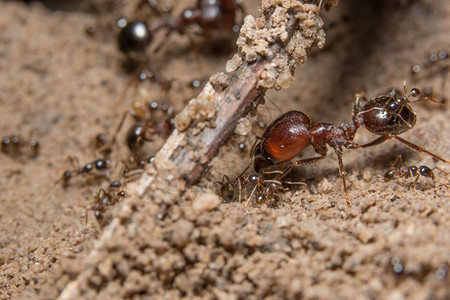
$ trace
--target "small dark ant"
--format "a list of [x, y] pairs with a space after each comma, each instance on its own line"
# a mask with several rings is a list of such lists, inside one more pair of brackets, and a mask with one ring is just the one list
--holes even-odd
[[242, 195], [244, 195], [246, 199], [246, 205], [248, 205], [252, 199], [258, 204], [267, 203], [272, 204], [279, 196], [279, 192], [289, 190], [282, 185], [284, 184], [302, 184], [304, 183], [288, 182], [282, 182], [278, 180], [268, 179], [263, 178], [265, 175], [273, 173], [283, 173], [280, 171], [276, 171], [272, 172], [265, 172], [261, 174], [240, 175], [235, 180], [231, 180], [225, 174], [221, 182], [214, 182], [220, 185], [220, 193], [222, 197], [226, 197], [232, 194], [232, 201], [236, 198], [236, 194], [238, 194], [239, 203], [242, 199]]
[[33, 158], [39, 155], [40, 145], [38, 141], [34, 139], [27, 141], [24, 140], [20, 137], [16, 135], [12, 135], [3, 137], [1, 147], [1, 151], [6, 154], [11, 155], [20, 155], [27, 151], [30, 155]]
[[446, 50], [441, 50], [441, 51], [431, 54], [426, 62], [422, 64], [416, 64], [411, 67], [411, 71], [413, 75], [418, 76], [422, 75], [428, 77], [433, 74], [440, 74], [441, 80], [438, 93], [435, 93], [438, 95], [433, 95], [431, 88], [427, 88], [423, 90], [425, 96], [428, 92], [428, 96], [432, 97], [439, 100], [435, 102], [441, 103], [445, 103], [446, 99], [441, 95], [445, 93], [444, 92], [446, 85], [448, 81], [447, 78], [450, 65], [442, 62], [448, 60], [449, 55]]
[[387, 182], [399, 178], [406, 178], [415, 177], [414, 182], [409, 186], [415, 188], [417, 183], [420, 176], [431, 178], [434, 182], [435, 178], [434, 170], [437, 169], [446, 174], [446, 172], [436, 167], [435, 168], [431, 168], [427, 166], [418, 166], [402, 167], [402, 156], [398, 155], [395, 160], [391, 165], [389, 170], [384, 174], [384, 180]]
[[[106, 145], [96, 151], [101, 153], [110, 149], [115, 142], [116, 138], [122, 127], [128, 114], [132, 116], [136, 122], [128, 130], [126, 134], [126, 142], [128, 147], [134, 156], [132, 161], [137, 162], [142, 161], [139, 158], [139, 152], [144, 142], [153, 141], [154, 136], [159, 136], [165, 139], [170, 135], [174, 128], [174, 118], [175, 114], [172, 108], [166, 104], [161, 105], [158, 101], [153, 101], [144, 103], [140, 101], [135, 101], [132, 106], [129, 112], [125, 112], [113, 137]], [[161, 118], [159, 120], [156, 115], [159, 112]]]
[[73, 157], [69, 156], [68, 160], [75, 168], [71, 170], [66, 170], [62, 175], [60, 179], [55, 183], [55, 187], [59, 182], [62, 182], [64, 187], [66, 187], [71, 179], [76, 176], [83, 175], [81, 176], [90, 175], [94, 175], [97, 177], [108, 177], [104, 174], [100, 173], [93, 173], [94, 170], [101, 172], [103, 172], [109, 168], [111, 164], [111, 161], [107, 159], [98, 159], [92, 162], [87, 163], [83, 166], [79, 166], [78, 160]]
[[[167, 17], [162, 23], [154, 22], [147, 24], [142, 21], [136, 21], [128, 23], [122, 20], [120, 26], [122, 27], [118, 37], [119, 50], [125, 53], [135, 52], [144, 50], [149, 46], [153, 39], [154, 34], [161, 29], [168, 29], [167, 36], [176, 31], [181, 34], [185, 34], [187, 28], [193, 25], [197, 25], [202, 30], [202, 34], [209, 37], [226, 34], [231, 32], [236, 31], [236, 11], [239, 9], [244, 16], [244, 10], [239, 1], [233, 0], [217, 0], [213, 1], [207, 0], [198, 0], [194, 8], [187, 8], [176, 18]], [[159, 45], [156, 49], [160, 49]]]
[[434, 65], [440, 61], [444, 61], [448, 59], [448, 53], [444, 50], [439, 51], [439, 52], [431, 54], [426, 62], [422, 65], [416, 64], [411, 67], [411, 71], [413, 75], [415, 75], [419, 74], [422, 70], [423, 69], [428, 68]]
[[[416, 97], [420, 95], [420, 91], [414, 87], [408, 95], [404, 85], [404, 94], [401, 98], [396, 91], [366, 100], [363, 96], [356, 94], [353, 112], [353, 124], [345, 124], [341, 126], [336, 126], [330, 123], [313, 123], [307, 115], [298, 111], [290, 111], [277, 118], [265, 131], [260, 142], [256, 146], [253, 158], [255, 171], [258, 172], [262, 169], [270, 166], [290, 161], [296, 157], [306, 148], [311, 145], [320, 156], [294, 161], [280, 174], [273, 179], [280, 180], [295, 167], [316, 162], [327, 155], [327, 145], [333, 148], [338, 158], [339, 173], [343, 181], [346, 203], [350, 206], [345, 178], [345, 172], [342, 159], [343, 154], [342, 147], [350, 149], [364, 148], [380, 144], [389, 139], [396, 139], [417, 151], [426, 153], [444, 162], [450, 162], [418, 146], [397, 136], [412, 128], [416, 121], [416, 114], [409, 105], [409, 96]], [[382, 136], [363, 146], [353, 141], [357, 130], [364, 125], [369, 131]]]
[[[140, 102], [135, 102], [130, 113], [137, 122], [137, 123], [130, 127], [126, 135], [127, 146], [135, 155], [137, 157], [138, 152], [144, 141], [152, 141], [155, 134], [165, 139], [170, 135], [174, 128], [174, 114], [172, 109], [167, 105], [160, 105], [158, 101], [152, 101], [144, 105]], [[164, 118], [161, 120], [156, 120], [154, 114], [158, 109], [164, 114]]]
[[[103, 214], [107, 211], [108, 208], [113, 206], [120, 201], [126, 197], [125, 191], [121, 191], [117, 192], [110, 190], [106, 190], [101, 187], [96, 197], [96, 204], [92, 208], [95, 218], [101, 224], [104, 220]], [[87, 213], [86, 215], [86, 223], [87, 221]]]

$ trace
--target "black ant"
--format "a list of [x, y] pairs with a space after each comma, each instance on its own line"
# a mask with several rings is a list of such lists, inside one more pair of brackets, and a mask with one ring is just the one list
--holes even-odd
[[[96, 202], [97, 202], [92, 208], [95, 217], [98, 222], [101, 223], [104, 221], [103, 215], [107, 210], [108, 208], [113, 206], [118, 202], [125, 198], [127, 196], [126, 195], [125, 191], [121, 191], [117, 192], [112, 190], [106, 190], [102, 188], [101, 187], [96, 197]], [[87, 215], [86, 213], [86, 217], [87, 219]]]
[[31, 157], [35, 157], [39, 154], [40, 146], [39, 142], [34, 139], [27, 141], [24, 140], [20, 137], [16, 135], [7, 136], [3, 137], [1, 147], [1, 151], [6, 154], [13, 155], [19, 155], [24, 153], [28, 151]]
[[[126, 134], [126, 142], [128, 147], [133, 154], [133, 162], [140, 162], [139, 153], [144, 142], [153, 141], [155, 135], [165, 139], [170, 135], [174, 128], [174, 113], [172, 108], [166, 104], [161, 105], [158, 101], [153, 101], [144, 103], [140, 101], [135, 101], [132, 106], [129, 112], [125, 112], [113, 137], [105, 146], [97, 150], [98, 154], [110, 149], [115, 142], [116, 138], [124, 123], [127, 115], [130, 114], [136, 122], [128, 130]], [[159, 113], [160, 118], [157, 117], [157, 113]]]
[[[148, 24], [143, 21], [137, 21], [129, 23], [122, 21], [122, 28], [119, 34], [118, 41], [120, 51], [127, 53], [145, 50], [149, 46], [153, 39], [154, 34], [161, 29], [168, 29], [167, 36], [176, 31], [181, 34], [185, 33], [187, 28], [195, 24], [201, 29], [204, 36], [211, 37], [225, 34], [236, 31], [236, 11], [239, 9], [244, 16], [244, 10], [239, 1], [233, 0], [197, 0], [196, 6], [192, 8], [187, 8], [176, 18], [167, 17], [163, 22], [153, 22]], [[157, 49], [161, 48], [158, 45]]]
[[416, 185], [420, 176], [431, 178], [434, 182], [435, 178], [434, 170], [437, 169], [442, 172], [447, 173], [446, 172], [436, 167], [435, 168], [431, 168], [427, 166], [418, 166], [402, 167], [402, 156], [398, 155], [395, 160], [390, 167], [390, 168], [384, 175], [384, 180], [387, 182], [399, 178], [406, 178], [415, 177], [415, 179], [411, 186], [415, 188]]
[[[255, 172], [259, 172], [261, 169], [271, 166], [290, 161], [296, 157], [306, 148], [311, 145], [320, 156], [294, 161], [280, 174], [273, 179], [280, 180], [295, 167], [316, 162], [327, 155], [327, 145], [333, 148], [338, 158], [339, 172], [343, 182], [346, 203], [350, 206], [345, 178], [345, 172], [342, 159], [343, 153], [342, 148], [352, 149], [363, 148], [378, 145], [389, 139], [396, 139], [417, 151], [426, 153], [444, 162], [450, 162], [418, 146], [397, 136], [412, 128], [416, 121], [416, 114], [409, 105], [409, 96], [415, 97], [420, 95], [420, 91], [414, 87], [409, 94], [404, 93], [403, 97], [399, 97], [396, 91], [366, 100], [363, 96], [356, 94], [353, 113], [353, 124], [346, 124], [339, 126], [329, 123], [313, 123], [307, 115], [299, 111], [290, 111], [277, 118], [265, 131], [260, 142], [256, 146], [253, 159]], [[353, 141], [357, 130], [364, 125], [369, 131], [382, 136], [363, 146]]]
[[415, 75], [419, 74], [422, 70], [422, 69], [429, 68], [434, 65], [441, 61], [444, 61], [448, 59], [448, 54], [445, 50], [441, 50], [441, 51], [431, 54], [426, 62], [422, 65], [416, 64], [411, 67], [411, 71], [413, 75]]
[[[446, 50], [441, 50], [441, 51], [431, 54], [426, 62], [422, 64], [416, 64], [411, 67], [411, 71], [413, 75], [418, 76], [422, 75], [430, 77], [429, 76], [436, 73], [441, 75], [441, 82], [439, 88], [440, 92], [435, 94], [440, 96], [433, 95], [433, 92], [431, 88], [426, 88], [423, 90], [424, 94], [439, 100], [437, 102], [439, 103], [445, 103], [446, 99], [442, 95], [447, 83], [447, 78], [448, 72], [450, 67], [448, 63], [447, 64], [441, 63], [447, 60], [449, 56]], [[428, 72], [422, 72], [426, 70]]]
[[[83, 175], [81, 176], [89, 175], [93, 175], [97, 177], [101, 177], [106, 178], [107, 176], [101, 173], [108, 169], [111, 165], [111, 161], [107, 159], [98, 159], [92, 162], [87, 163], [83, 166], [79, 166], [78, 160], [73, 157], [69, 156], [68, 160], [75, 168], [71, 170], [66, 170], [62, 175], [60, 179], [55, 183], [55, 187], [59, 182], [62, 182], [64, 187], [66, 187], [71, 179], [76, 176]], [[94, 170], [99, 171], [99, 172], [93, 174]]]
[[289, 190], [282, 185], [284, 184], [302, 184], [304, 183], [286, 182], [282, 182], [278, 180], [270, 179], [265, 179], [264, 176], [271, 173], [281, 173], [281, 171], [277, 171], [273, 172], [266, 172], [262, 174], [240, 175], [235, 180], [231, 180], [225, 174], [221, 182], [214, 182], [220, 185], [220, 191], [222, 198], [232, 194], [232, 202], [238, 193], [239, 201], [240, 203], [242, 199], [242, 195], [244, 195], [246, 199], [246, 205], [248, 205], [253, 198], [256, 204], [269, 203], [273, 203], [279, 196], [279, 192]]

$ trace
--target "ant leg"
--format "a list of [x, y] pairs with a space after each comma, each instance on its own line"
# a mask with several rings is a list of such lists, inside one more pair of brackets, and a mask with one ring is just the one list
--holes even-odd
[[382, 136], [377, 138], [371, 142], [368, 143], [363, 145], [360, 145], [361, 148], [365, 148], [373, 146], [378, 145], [384, 142], [388, 139], [389, 139], [388, 135], [384, 136]]
[[[399, 169], [402, 167], [402, 157], [401, 155], [397, 155], [396, 158], [392, 164], [391, 163], [390, 170], [394, 170]], [[398, 167], [396, 168], [395, 166], [397, 165]]]
[[242, 1], [240, 0], [236, 0], [235, 3], [237, 7], [241, 14], [241, 18], [239, 23], [234, 26], [238, 25], [237, 26], [240, 28], [235, 28], [233, 26], [233, 31], [237, 33], [244, 23], [244, 19], [247, 14], [245, 9], [242, 4]]
[[389, 135], [382, 136], [374, 140], [373, 141], [363, 145], [360, 145], [361, 148], [365, 148], [377, 145], [382, 143], [389, 139], [393, 138], [403, 143], [409, 147], [417, 151], [425, 153], [439, 160], [448, 164], [450, 163], [450, 161], [440, 157], [437, 155], [431, 152], [402, 138], [396, 135], [392, 135], [388, 134]]
[[425, 149], [406, 140], [395, 135], [388, 135], [387, 138], [392, 138], [396, 139], [411, 148], [417, 151], [426, 153], [431, 156], [448, 164], [450, 163], [450, 161], [443, 158]]
[[346, 182], [345, 179], [346, 172], [345, 171], [342, 158], [343, 154], [342, 150], [340, 148], [336, 147], [334, 147], [334, 149], [338, 158], [338, 162], [339, 172], [341, 177], [343, 181], [344, 192], [345, 194], [346, 204], [349, 206], [351, 206], [349, 199]]
[[353, 107], [353, 115], [359, 115], [361, 113], [360, 108], [361, 110], [361, 105], [365, 103], [362, 103], [366, 101], [366, 99], [362, 94], [356, 93]]
[[113, 136], [110, 140], [110, 141], [100, 148], [96, 150], [96, 155], [100, 157], [103, 157], [103, 155], [101, 155], [101, 153], [107, 151], [115, 144], [117, 137], [117, 136], [121, 129], [129, 112], [127, 111], [123, 113], [121, 120]]
[[292, 162], [291, 164], [278, 175], [273, 178], [273, 180], [277, 181], [281, 181], [281, 179], [285, 177], [294, 167], [297, 167], [301, 165], [311, 164], [316, 162], [321, 159], [322, 159], [327, 155], [322, 155], [322, 156], [305, 159], [300, 160]]
[[409, 187], [409, 190], [411, 190], [411, 188], [415, 188], [413, 189], [416, 190], [416, 185], [419, 179], [420, 175], [421, 174], [418, 174], [415, 179], [411, 184]]

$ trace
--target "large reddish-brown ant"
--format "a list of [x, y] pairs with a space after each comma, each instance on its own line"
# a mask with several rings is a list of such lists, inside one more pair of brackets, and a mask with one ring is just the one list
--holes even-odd
[[24, 139], [19, 136], [15, 135], [10, 135], [12, 136], [7, 136], [3, 137], [1, 147], [1, 151], [6, 154], [13, 155], [20, 155], [24, 153], [29, 153], [30, 157], [35, 157], [39, 154], [40, 146], [39, 142], [34, 139], [30, 139], [29, 141], [25, 141]]
[[306, 148], [311, 145], [320, 156], [294, 161], [280, 174], [275, 177], [276, 180], [281, 179], [295, 167], [300, 165], [313, 163], [325, 157], [327, 153], [327, 145], [333, 148], [338, 157], [339, 167], [339, 172], [343, 180], [344, 189], [347, 203], [349, 204], [345, 179], [345, 172], [342, 159], [343, 154], [342, 147], [349, 149], [354, 149], [359, 148], [359, 145], [353, 141], [357, 128], [354, 124], [346, 124], [346, 126], [336, 126], [330, 123], [313, 123], [307, 115], [299, 111], [289, 111], [278, 118], [267, 128], [263, 135], [261, 141], [256, 145], [254, 156], [254, 169], [257, 172], [269, 166], [287, 162], [295, 158]]
[[153, 40], [153, 35], [158, 31], [162, 29], [167, 29], [169, 36], [174, 30], [181, 34], [185, 33], [187, 28], [193, 25], [197, 25], [201, 29], [204, 36], [213, 36], [226, 34], [231, 32], [235, 29], [236, 23], [236, 13], [238, 9], [244, 14], [240, 1], [234, 0], [217, 0], [213, 1], [207, 0], [197, 0], [196, 6], [192, 8], [187, 8], [176, 18], [167, 17], [163, 22], [153, 22], [148, 24], [143, 21], [123, 22], [122, 27], [118, 39], [119, 49], [125, 53], [141, 51], [147, 48]]
[[416, 166], [402, 167], [402, 156], [399, 154], [391, 165], [389, 170], [385, 172], [384, 177], [384, 181], [389, 181], [400, 178], [406, 178], [415, 177], [414, 182], [409, 187], [415, 187], [420, 177], [421, 176], [429, 178], [434, 181], [435, 177], [434, 170], [437, 169], [446, 174], [446, 172], [436, 167], [432, 168], [423, 165], [418, 167]]
[[[275, 176], [274, 180], [280, 180], [296, 166], [313, 163], [325, 157], [327, 153], [327, 145], [333, 148], [338, 158], [339, 173], [342, 178], [347, 205], [350, 205], [345, 178], [345, 172], [342, 159], [343, 154], [342, 147], [349, 149], [364, 148], [380, 144], [389, 139], [396, 139], [417, 151], [426, 153], [444, 162], [449, 163], [449, 161], [397, 136], [412, 128], [416, 121], [416, 114], [409, 105], [409, 96], [415, 97], [420, 95], [420, 90], [413, 88], [409, 94], [405, 93], [401, 98], [396, 91], [366, 100], [363, 96], [357, 94], [354, 105], [353, 124], [345, 124], [341, 126], [336, 126], [330, 123], [313, 123], [307, 115], [299, 111], [290, 111], [277, 118], [265, 131], [260, 142], [256, 146], [254, 156], [254, 168], [257, 173], [265, 167], [290, 161], [296, 157], [306, 148], [311, 145], [320, 156], [293, 161], [281, 174]], [[353, 141], [356, 132], [363, 124], [369, 131], [382, 136], [363, 146]]]

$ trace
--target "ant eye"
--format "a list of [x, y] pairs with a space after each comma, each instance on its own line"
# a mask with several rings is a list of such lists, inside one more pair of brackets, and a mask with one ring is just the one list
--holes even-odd
[[411, 89], [410, 94], [412, 97], [416, 97], [420, 95], [420, 90], [416, 88], [412, 88], [414, 89]]

